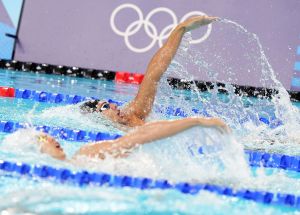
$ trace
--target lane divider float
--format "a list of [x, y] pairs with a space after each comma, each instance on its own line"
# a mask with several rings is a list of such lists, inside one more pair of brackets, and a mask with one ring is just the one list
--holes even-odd
[[293, 207], [299, 209], [300, 209], [300, 197], [292, 194], [278, 193], [274, 193], [266, 191], [261, 191], [246, 189], [236, 190], [232, 188], [209, 184], [192, 184], [184, 182], [173, 184], [166, 180], [157, 180], [149, 178], [118, 175], [113, 175], [106, 173], [100, 173], [84, 171], [77, 172], [64, 168], [56, 168], [49, 166], [32, 165], [19, 162], [16, 163], [2, 160], [0, 160], [0, 170], [6, 173], [14, 175], [18, 174], [19, 175], [42, 180], [45, 180], [62, 183], [68, 183], [82, 187], [83, 186], [92, 186], [122, 188], [127, 187], [144, 190], [152, 189], [171, 190], [176, 190], [184, 194], [196, 195], [201, 191], [208, 191], [217, 194], [230, 197], [236, 197], [241, 199], [250, 200], [269, 205], [277, 205]]
[[[0, 96], [8, 97], [12, 97], [24, 99], [30, 99], [39, 102], [53, 103], [60, 104], [60, 103], [67, 104], [77, 104], [84, 101], [98, 98], [94, 97], [86, 97], [78, 95], [67, 95], [59, 93], [51, 93], [43, 91], [32, 90], [26, 89], [16, 89], [9, 87], [0, 87]], [[170, 107], [156, 107], [156, 112], [158, 112], [173, 116], [186, 117], [189, 115], [185, 111], [180, 108], [173, 107], [169, 106]], [[269, 118], [263, 117], [259, 117], [259, 121], [267, 125], [271, 128], [275, 128], [279, 126], [283, 125], [282, 121], [275, 118], [276, 117]], [[192, 107], [192, 112], [206, 117], [212, 116], [204, 110], [200, 110]], [[108, 103], [113, 103], [119, 106], [124, 104], [125, 102], [113, 100], [114, 99], [107, 99]], [[239, 123], [245, 123], [250, 119], [245, 119]], [[1, 91], [2, 90], [2, 95], [1, 96]]]
[[144, 76], [143, 74], [133, 73], [126, 72], [122, 72], [118, 71], [117, 73], [116, 71], [115, 77], [115, 81], [118, 82], [124, 83], [137, 84], [141, 84], [143, 80]]
[[15, 97], [15, 89], [11, 87], [0, 87], [0, 96], [3, 97]]
[[255, 167], [278, 168], [286, 170], [290, 170], [300, 172], [300, 156], [293, 156], [275, 153], [269, 153], [261, 151], [257, 151], [245, 150], [246, 155], [248, 156], [249, 164], [254, 167]]
[[[0, 59], [0, 69], [9, 70], [20, 71], [32, 73], [50, 74], [77, 77], [91, 78], [93, 79], [115, 81], [116, 71], [104, 70], [99, 70], [95, 69], [78, 67], [62, 65], [55, 65], [42, 63], [26, 62], [11, 60]], [[228, 93], [224, 90], [225, 84], [220, 82], [212, 82], [196, 80], [192, 81], [188, 81], [176, 78], [168, 77], [168, 82], [172, 87], [180, 89], [190, 90], [196, 84], [198, 90], [203, 92], [214, 88], [214, 86], [221, 87], [218, 90], [219, 93]], [[234, 85], [235, 89], [235, 93], [240, 94], [242, 93], [249, 97], [257, 97], [261, 96], [269, 98], [277, 91], [273, 89], [264, 88], [244, 86]], [[290, 91], [291, 99], [300, 100], [300, 92]]]
[[59, 127], [53, 127], [44, 125], [40, 126], [32, 126], [27, 123], [23, 123], [17, 122], [0, 120], [0, 131], [3, 132], [8, 133], [12, 133], [22, 128], [30, 128], [28, 127], [34, 128], [39, 131], [41, 131], [49, 134], [54, 137], [69, 141], [88, 142], [100, 141], [105, 140], [112, 140], [121, 137], [121, 135], [117, 134], [113, 134], [102, 132], [90, 132], [82, 130], [76, 129], [75, 130], [67, 128]]
[[[60, 127], [53, 127], [45, 125], [36, 126], [32, 126], [27, 123], [23, 123], [17, 122], [0, 120], [0, 132], [8, 133], [12, 133], [18, 130], [18, 129], [31, 127], [49, 134], [54, 137], [62, 139], [67, 141], [88, 142], [100, 141], [107, 140], [113, 140], [118, 138], [123, 135], [117, 134], [113, 134], [102, 132], [92, 132], [76, 129], [72, 129]], [[300, 172], [300, 156], [292, 156], [281, 154], [277, 154], [258, 151], [245, 150], [245, 151], [249, 165], [254, 167], [277, 168], [295, 171]], [[199, 147], [198, 151], [199, 157], [203, 152], [202, 147]], [[194, 153], [191, 154], [195, 157]]]
[[[99, 99], [95, 97], [86, 97], [78, 95], [72, 95], [57, 93], [51, 93], [43, 91], [24, 89], [17, 89], [6, 87], [0, 87], [5, 92], [2, 96], [1, 94], [0, 96], [7, 97], [13, 97], [23, 99], [28, 99], [33, 100], [38, 102], [62, 104], [77, 104], [84, 101], [94, 99]], [[187, 115], [181, 108], [169, 107], [161, 107], [156, 109], [157, 112], [165, 113], [168, 115], [184, 117], [187, 117]], [[108, 103], [113, 103], [119, 106], [124, 104], [125, 102], [121, 101], [117, 101], [112, 99], [107, 99]], [[191, 110], [195, 113], [202, 114], [206, 116], [209, 114], [204, 111], [201, 111], [194, 108], [194, 109]], [[15, 92], [9, 96], [7, 88], [9, 88], [9, 90]]]

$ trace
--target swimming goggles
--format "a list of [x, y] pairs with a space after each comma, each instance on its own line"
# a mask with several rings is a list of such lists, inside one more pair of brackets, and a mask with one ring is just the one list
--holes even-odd
[[99, 112], [103, 112], [102, 111], [110, 109], [110, 106], [108, 102], [103, 102], [103, 103], [99, 109]]

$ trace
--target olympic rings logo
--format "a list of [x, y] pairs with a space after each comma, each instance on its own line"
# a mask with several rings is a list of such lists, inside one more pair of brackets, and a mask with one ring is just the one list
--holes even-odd
[[[144, 18], [143, 14], [141, 10], [138, 6], [129, 3], [125, 3], [115, 8], [111, 15], [110, 20], [110, 24], [113, 31], [118, 35], [124, 37], [124, 41], [127, 47], [132, 51], [138, 53], [143, 53], [148, 51], [158, 42], [160, 48], [163, 44], [163, 40], [167, 39], [171, 32], [178, 24], [178, 19], [175, 14], [171, 9], [165, 7], [161, 7], [154, 9]], [[116, 15], [122, 10], [127, 8], [131, 9], [136, 12], [138, 16], [138, 20], [135, 21], [128, 25], [124, 32], [120, 30], [116, 27], [115, 20]], [[130, 41], [129, 38], [138, 32], [142, 27], [143, 26], [146, 33], [152, 40], [149, 45], [143, 48], [138, 48], [133, 46]], [[166, 13], [170, 15], [172, 19], [172, 23], [164, 28], [159, 33], [155, 25], [151, 22], [151, 18], [156, 14], [161, 12]], [[198, 39], [195, 39], [191, 41], [192, 44], [196, 44], [200, 43], [204, 41], [208, 38], [210, 34], [212, 29], [212, 24], [208, 24], [206, 33]], [[193, 11], [188, 13], [181, 18], [180, 23], [192, 16], [199, 15], [207, 15], [200, 11]]]

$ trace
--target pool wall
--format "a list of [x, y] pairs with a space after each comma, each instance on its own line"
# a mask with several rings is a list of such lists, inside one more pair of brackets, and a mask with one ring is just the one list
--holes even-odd
[[[107, 70], [102, 70], [82, 68], [65, 66], [60, 65], [42, 64], [30, 62], [23, 62], [12, 60], [6, 60], [0, 59], [0, 69], [9, 70], [19, 71], [33, 73], [48, 74], [52, 74], [65, 76], [78, 77], [92, 79], [106, 80], [124, 83], [135, 84], [140, 84], [142, 79], [141, 78], [142, 74], [126, 72], [119, 72]], [[168, 77], [168, 81], [171, 86], [176, 89], [180, 89], [189, 90], [196, 86], [199, 91], [206, 91], [214, 88], [215, 84], [218, 86], [218, 91], [221, 93], [226, 93], [225, 84], [220, 82], [209, 82], [197, 80], [193, 81], [187, 81], [187, 80], [170, 77]], [[270, 98], [276, 90], [275, 89], [259, 87], [245, 86], [238, 85], [232, 84], [235, 88], [235, 93], [238, 94], [250, 97], [257, 97], [262, 96]], [[287, 91], [290, 95], [290, 99], [293, 101], [300, 101], [300, 91]], [[135, 80], [135, 75], [139, 79]]]

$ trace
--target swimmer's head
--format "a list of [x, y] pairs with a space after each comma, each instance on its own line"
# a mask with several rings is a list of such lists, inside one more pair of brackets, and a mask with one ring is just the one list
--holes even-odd
[[96, 112], [98, 103], [101, 101], [99, 100], [90, 100], [88, 101], [87, 101], [80, 105], [80, 109], [84, 112], [90, 113], [95, 112]]
[[40, 151], [43, 153], [45, 153], [53, 157], [54, 158], [61, 160], [65, 160], [66, 158], [66, 156], [63, 150], [60, 145], [55, 139], [50, 136], [46, 134], [40, 134], [36, 136], [37, 140], [37, 141], [40, 145]]
[[63, 151], [59, 144], [51, 137], [43, 133], [32, 128], [28, 128], [24, 129], [20, 129], [13, 133], [6, 136], [3, 141], [1, 145], [1, 150], [5, 151], [7, 150], [22, 154], [22, 155], [26, 156], [31, 153], [37, 154], [42, 152], [47, 154], [57, 159], [64, 160], [66, 156]]
[[80, 108], [83, 112], [88, 113], [93, 113], [95, 112], [100, 113], [111, 120], [122, 124], [126, 124], [126, 120], [119, 109], [118, 108], [116, 104], [110, 103], [106, 101], [94, 100], [90, 100], [80, 105]]

